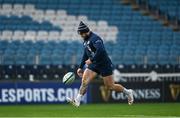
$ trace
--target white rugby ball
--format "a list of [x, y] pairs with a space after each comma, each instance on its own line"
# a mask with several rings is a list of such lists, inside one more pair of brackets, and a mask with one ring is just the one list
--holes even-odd
[[74, 82], [75, 78], [75, 74], [73, 72], [69, 72], [65, 74], [63, 78], [63, 83], [66, 84], [72, 84]]

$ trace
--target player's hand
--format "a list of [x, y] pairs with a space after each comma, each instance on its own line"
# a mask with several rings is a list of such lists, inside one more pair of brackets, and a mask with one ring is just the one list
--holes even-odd
[[88, 65], [90, 65], [92, 63], [90, 59], [89, 59], [84, 62]]
[[80, 68], [78, 68], [77, 71], [78, 76], [82, 78], [83, 74], [83, 70]]

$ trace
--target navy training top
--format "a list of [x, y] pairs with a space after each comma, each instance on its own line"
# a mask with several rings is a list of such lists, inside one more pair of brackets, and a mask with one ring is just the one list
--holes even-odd
[[89, 59], [93, 62], [92, 63], [98, 66], [102, 66], [102, 65], [104, 66], [108, 64], [112, 64], [111, 60], [109, 59], [111, 58], [109, 58], [104, 46], [103, 41], [99, 36], [92, 32], [90, 32], [90, 34], [89, 38], [85, 41], [84, 41], [83, 45], [84, 43], [84, 52], [79, 68], [83, 68], [85, 64], [85, 61]]

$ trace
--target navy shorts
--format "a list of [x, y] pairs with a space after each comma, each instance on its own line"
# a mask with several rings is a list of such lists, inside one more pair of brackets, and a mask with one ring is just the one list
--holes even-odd
[[104, 77], [109, 76], [113, 74], [113, 65], [111, 64], [98, 65], [94, 64], [90, 64], [88, 67], [88, 69], [89, 69], [97, 73], [98, 74], [99, 74]]

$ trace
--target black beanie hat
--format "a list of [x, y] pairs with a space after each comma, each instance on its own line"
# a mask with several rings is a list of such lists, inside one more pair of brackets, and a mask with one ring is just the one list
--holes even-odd
[[78, 33], [86, 33], [90, 31], [88, 27], [86, 26], [88, 25], [86, 25], [81, 21], [78, 27]]

